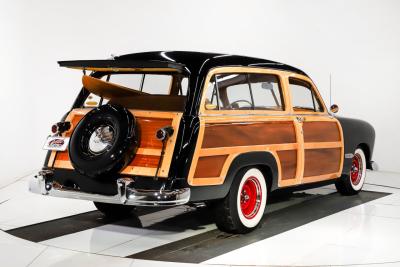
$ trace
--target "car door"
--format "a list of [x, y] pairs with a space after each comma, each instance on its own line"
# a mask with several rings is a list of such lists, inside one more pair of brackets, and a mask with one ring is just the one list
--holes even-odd
[[301, 183], [305, 183], [316, 182], [336, 178], [341, 175], [343, 162], [343, 136], [340, 124], [336, 118], [328, 113], [315, 86], [313, 84], [311, 80], [304, 76], [300, 75], [291, 75], [288, 79], [289, 88], [293, 113], [302, 130], [303, 144], [303, 173]]
[[188, 179], [189, 184], [193, 186], [202, 185], [215, 185], [222, 184], [233, 161], [242, 155], [254, 152], [266, 152], [272, 154], [276, 161], [279, 169], [278, 186], [282, 187], [295, 185], [300, 183], [302, 166], [298, 164], [303, 153], [298, 144], [301, 130], [297, 125], [294, 117], [290, 114], [291, 110], [287, 100], [287, 90], [283, 89], [286, 72], [277, 70], [262, 69], [243, 67], [222, 67], [212, 70], [207, 76], [201, 104], [199, 117], [200, 123], [199, 135]]

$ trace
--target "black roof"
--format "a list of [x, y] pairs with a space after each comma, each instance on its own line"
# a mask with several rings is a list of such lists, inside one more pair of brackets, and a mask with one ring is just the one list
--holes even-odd
[[261, 67], [289, 71], [307, 76], [308, 75], [301, 70], [292, 66], [277, 62], [264, 59], [235, 55], [224, 54], [186, 51], [154, 51], [152, 52], [145, 52], [122, 55], [115, 58], [115, 61], [141, 61], [139, 62], [147, 61], [162, 62], [174, 64], [178, 63], [184, 65], [187, 72], [194, 74], [207, 73], [212, 68], [222, 66], [246, 66]]

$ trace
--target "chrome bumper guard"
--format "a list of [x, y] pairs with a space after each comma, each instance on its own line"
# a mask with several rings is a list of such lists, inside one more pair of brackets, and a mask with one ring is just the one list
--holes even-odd
[[61, 186], [61, 185], [55, 182], [46, 182], [45, 177], [52, 172], [48, 170], [39, 171], [39, 174], [31, 178], [29, 184], [29, 192], [50, 196], [76, 199], [87, 200], [106, 203], [117, 204], [141, 206], [171, 206], [182, 205], [188, 202], [190, 198], [190, 188], [185, 188], [173, 190], [147, 190], [137, 189], [130, 187], [133, 183], [134, 180], [130, 178], [121, 178], [117, 180], [118, 195], [110, 196], [83, 192], [76, 189]]

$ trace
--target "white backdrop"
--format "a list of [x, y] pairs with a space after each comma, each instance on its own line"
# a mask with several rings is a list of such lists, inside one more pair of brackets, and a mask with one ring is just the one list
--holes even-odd
[[292, 1], [286, 0], [264, 1], [188, 1], [182, 0], [164, 1], [160, 0], [132, 1], [69, 0], [61, 1], [48, 0], [34, 1], [0, 0], [0, 119], [0, 186], [8, 181], [40, 168], [45, 155], [41, 148], [52, 123], [56, 122], [68, 110], [80, 88], [81, 72], [59, 68], [55, 61], [74, 59], [103, 59], [111, 55], [153, 50], [190, 50], [231, 53], [265, 58], [290, 64], [305, 70], [314, 80], [329, 105], [329, 73], [333, 78], [333, 101], [340, 106], [340, 115], [365, 119], [375, 127], [377, 135], [374, 157], [382, 170], [400, 172], [400, 160], [398, 156], [400, 126], [398, 105], [400, 77], [400, 1], [330, 0], [325, 1], [315, 0]]

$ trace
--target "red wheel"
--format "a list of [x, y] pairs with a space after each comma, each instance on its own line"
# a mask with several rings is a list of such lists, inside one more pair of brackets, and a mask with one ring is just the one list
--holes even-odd
[[361, 190], [365, 180], [366, 172], [366, 159], [365, 154], [363, 150], [359, 148], [357, 148], [354, 153], [354, 155], [352, 159], [352, 163], [349, 175], [344, 175], [335, 183], [337, 190], [341, 193], [345, 195], [350, 195], [358, 193]]
[[262, 199], [262, 192], [261, 185], [259, 181], [255, 176], [250, 176], [244, 183], [240, 195], [240, 205], [241, 211], [243, 215], [246, 219], [251, 219], [255, 217], [259, 211]]
[[268, 196], [268, 189], [265, 177], [259, 169], [254, 167], [248, 167], [243, 169], [242, 169], [236, 174], [228, 194], [224, 199], [214, 203], [214, 210], [216, 223], [219, 229], [223, 231], [235, 233], [246, 233], [256, 228], [263, 216]]
[[352, 160], [352, 164], [350, 172], [350, 181], [352, 188], [356, 191], [357, 191], [361, 190], [362, 186], [363, 186], [366, 174], [366, 158], [364, 153], [362, 149], [358, 148], [355, 152]]
[[[360, 183], [361, 179], [362, 171], [362, 165], [363, 163], [361, 158], [359, 154], [354, 155], [354, 156], [352, 160], [352, 164], [350, 174], [351, 181], [354, 186], [356, 186]], [[360, 169], [361, 167], [361, 171]]]

